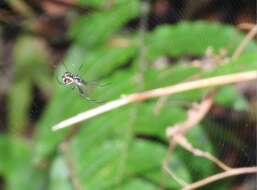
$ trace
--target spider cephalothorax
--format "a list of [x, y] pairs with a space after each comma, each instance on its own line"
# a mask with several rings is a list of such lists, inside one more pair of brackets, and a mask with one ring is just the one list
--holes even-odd
[[63, 82], [65, 85], [69, 85], [73, 83], [74, 83], [74, 75], [73, 74], [69, 72], [65, 72], [62, 77]]
[[79, 91], [81, 96], [85, 97], [88, 101], [99, 103], [101, 102], [96, 100], [95, 100], [88, 97], [88, 90], [86, 89], [91, 89], [88, 87], [94, 87], [98, 85], [94, 82], [96, 81], [86, 81], [82, 79], [81, 78], [79, 75], [75, 75], [70, 72], [65, 72], [62, 76], [62, 81], [64, 85], [70, 85], [74, 86], [71, 88], [77, 87], [77, 88]]

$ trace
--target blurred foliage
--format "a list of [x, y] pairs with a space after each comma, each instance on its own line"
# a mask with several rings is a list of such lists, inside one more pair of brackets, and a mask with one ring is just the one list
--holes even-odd
[[[204, 57], [206, 49], [210, 46], [216, 54], [222, 49], [226, 49], [230, 57], [242, 39], [244, 35], [231, 26], [214, 23], [200, 22], [182, 22], [175, 25], [161, 25], [154, 30], [145, 33], [146, 70], [143, 74], [138, 68], [141, 49], [139, 43], [141, 39], [136, 30], [130, 31], [124, 29], [128, 22], [139, 16], [139, 1], [135, 0], [128, 1], [119, 0], [110, 8], [101, 10], [85, 15], [79, 16], [69, 30], [68, 35], [72, 41], [71, 46], [66, 54], [62, 64], [56, 69], [55, 76], [51, 78], [46, 51], [44, 45], [38, 38], [29, 36], [20, 36], [16, 42], [13, 56], [15, 64], [16, 77], [9, 93], [8, 104], [8, 128], [11, 133], [0, 136], [0, 172], [7, 180], [7, 190], [13, 190], [18, 188], [22, 190], [37, 189], [68, 190], [75, 189], [74, 178], [80, 182], [81, 188], [93, 190], [112, 189], [126, 190], [135, 189], [154, 190], [159, 188], [161, 183], [167, 189], [179, 189], [179, 185], [173, 180], [171, 176], [163, 175], [162, 165], [168, 150], [165, 134], [166, 128], [184, 120], [186, 116], [186, 110], [183, 104], [175, 104], [176, 100], [188, 103], [200, 100], [208, 90], [197, 90], [181, 93], [167, 98], [165, 104], [156, 112], [157, 100], [150, 100], [117, 109], [80, 124], [80, 128], [69, 138], [72, 129], [66, 129], [55, 132], [51, 131], [51, 127], [64, 119], [96, 106], [82, 98], [77, 91], [58, 84], [57, 80], [65, 70], [78, 73], [86, 80], [100, 79], [109, 83], [107, 87], [99, 88], [95, 91], [97, 99], [106, 101], [118, 98], [123, 94], [175, 84], [194, 79], [251, 70], [257, 67], [257, 44], [251, 41], [239, 59], [216, 65], [207, 71], [193, 65], [188, 61], [180, 58], [184, 56], [191, 56]], [[215, 167], [207, 160], [196, 157], [180, 148], [173, 153], [172, 159], [169, 163], [169, 169], [189, 183], [215, 172]], [[36, 86], [50, 99], [44, 111], [36, 124], [34, 137], [29, 140], [24, 140], [21, 134], [26, 130], [29, 119], [29, 109], [32, 102], [32, 89]], [[219, 104], [241, 110], [247, 110], [248, 106], [247, 101], [231, 85], [219, 89], [215, 101]], [[213, 146], [208, 137], [199, 125], [188, 133], [188, 138], [193, 145], [205, 151], [213, 152]], [[89, 5], [99, 8], [105, 7], [105, 1], [91, 0], [81, 0], [81, 5]], [[158, 67], [157, 60], [163, 57], [173, 57], [176, 62]], [[124, 39], [125, 44], [113, 43], [114, 39]], [[60, 146], [66, 139], [67, 149], [63, 150]], [[13, 138], [18, 134], [20, 138]], [[139, 75], [143, 76], [140, 81]]]

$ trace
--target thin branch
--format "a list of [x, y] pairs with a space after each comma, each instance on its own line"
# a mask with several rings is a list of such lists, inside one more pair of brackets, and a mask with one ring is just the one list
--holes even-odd
[[207, 159], [214, 162], [215, 164], [224, 170], [227, 171], [231, 169], [233, 169], [232, 168], [228, 166], [211, 154], [209, 152], [203, 151], [192, 146], [192, 144], [182, 135], [176, 135], [173, 140], [185, 149], [190, 152], [197, 156], [206, 158]]
[[[187, 119], [183, 122], [179, 123], [174, 126], [167, 128], [166, 132], [166, 136], [170, 139], [170, 144], [178, 144], [184, 148], [185, 149], [197, 156], [200, 156], [208, 159], [212, 161], [217, 165], [223, 169], [226, 170], [230, 170], [231, 168], [215, 157], [209, 153], [196, 148], [192, 146], [192, 144], [185, 138], [184, 134], [191, 128], [197, 125], [205, 116], [209, 111], [213, 103], [213, 101], [214, 93], [209, 93], [202, 101], [200, 104], [195, 105], [190, 109], [188, 110], [187, 115]], [[167, 159], [164, 163], [168, 163]], [[167, 169], [165, 170], [168, 170], [168, 166]], [[174, 179], [177, 181], [175, 178]]]
[[[212, 106], [214, 93], [210, 93], [205, 97], [200, 104], [195, 105], [194, 104], [192, 108], [188, 110], [187, 114], [188, 114], [186, 121], [179, 123], [172, 127], [169, 127], [166, 131], [166, 135], [170, 140], [168, 153], [163, 163], [163, 171], [165, 171], [169, 173], [174, 180], [178, 182], [181, 186], [185, 186], [182, 182], [184, 181], [183, 180], [177, 177], [169, 168], [169, 160], [171, 160], [171, 156], [172, 152], [177, 144], [181, 145], [181, 146], [189, 151], [194, 153], [196, 155], [206, 157], [211, 159], [212, 160], [217, 161], [218, 159], [205, 152], [203, 152], [199, 150], [194, 148], [187, 140], [184, 136], [187, 130], [193, 127], [203, 119], [206, 114], [207, 114], [211, 107]], [[218, 166], [220, 162], [221, 167], [226, 165], [219, 161], [218, 162]], [[223, 167], [226, 169], [229, 167]]]
[[75, 190], [80, 190], [82, 189], [81, 184], [77, 176], [76, 175], [75, 168], [75, 164], [73, 160], [74, 160], [71, 156], [69, 148], [69, 143], [66, 141], [62, 143], [60, 147], [61, 150], [67, 163], [68, 171], [69, 169], [69, 176], [71, 180], [71, 182]]
[[242, 41], [238, 47], [235, 51], [232, 57], [232, 59], [236, 59], [240, 56], [242, 52], [245, 48], [248, 43], [252, 40], [257, 33], [257, 23], [249, 32], [246, 36]]
[[222, 179], [232, 176], [245, 174], [256, 173], [257, 173], [257, 167], [246, 167], [242, 168], [239, 168], [233, 169], [217, 174], [211, 176], [197, 182], [191, 184], [183, 188], [182, 190], [192, 190], [206, 185], [219, 180]]
[[175, 85], [170, 86], [151, 90], [139, 93], [132, 94], [130, 95], [124, 96], [119, 99], [109, 102], [98, 107], [84, 112], [74, 116], [55, 125], [52, 129], [53, 131], [60, 129], [70, 126], [88, 119], [117, 108], [128, 104], [134, 102], [142, 101], [148, 99], [158, 97], [166, 96], [177, 93], [185, 91], [209, 87], [219, 86], [227, 84], [235, 83], [240, 82], [252, 80], [257, 80], [257, 71], [249, 71], [247, 72], [243, 72], [234, 74], [230, 74], [226, 75], [203, 79], [189, 82], [182, 83]]
[[242, 24], [238, 24], [237, 27], [240, 29], [250, 30], [256, 25], [252, 23], [240, 23]]
[[168, 127], [166, 131], [166, 136], [169, 138], [174, 138], [178, 135], [182, 135], [183, 134], [189, 129], [193, 127], [201, 121], [208, 112], [210, 109], [213, 103], [213, 94], [211, 94], [204, 98], [201, 103], [197, 104], [196, 104], [190, 109], [189, 109], [187, 113], [187, 117], [186, 121], [179, 123], [171, 127]]
[[175, 173], [170, 170], [169, 169], [166, 165], [164, 168], [167, 173], [173, 178], [174, 178], [174, 180], [178, 182], [180, 185], [180, 186], [184, 187], [182, 186], [186, 186], [189, 184], [187, 183], [182, 179], [178, 177]]
[[[165, 158], [163, 161], [162, 166], [162, 173], [160, 186], [160, 190], [164, 190], [165, 188], [164, 189], [165, 181], [165, 175], [169, 167], [169, 161], [171, 160], [172, 154], [176, 146], [176, 142], [175, 141], [171, 141], [169, 144], [169, 145], [166, 157]], [[175, 178], [172, 174], [171, 176], [176, 182], [182, 186], [183, 186], [183, 183], [181, 183], [182, 179], [181, 179], [176, 176]], [[170, 174], [170, 172], [167, 173]]]

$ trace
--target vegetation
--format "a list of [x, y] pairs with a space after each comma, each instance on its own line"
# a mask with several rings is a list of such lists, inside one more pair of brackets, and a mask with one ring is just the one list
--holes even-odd
[[[97, 80], [109, 83], [104, 87], [98, 87], [94, 94], [97, 99], [107, 102], [119, 98], [123, 95], [167, 86], [204, 78], [255, 70], [257, 65], [257, 44], [252, 40], [236, 60], [231, 58], [245, 35], [233, 26], [218, 23], [202, 21], [182, 21], [172, 25], [167, 24], [158, 26], [152, 30], [145, 30], [143, 22], [139, 22], [138, 29], [130, 29], [130, 22], [141, 16], [140, 8], [142, 4], [137, 0], [119, 0], [109, 8], [103, 9], [103, 1], [89, 0], [81, 0], [81, 5], [92, 6], [95, 10], [86, 15], [70, 15], [74, 20], [68, 29], [67, 36], [71, 43], [63, 59], [55, 69], [49, 66], [52, 61], [47, 52], [47, 46], [39, 37], [26, 34], [20, 34], [15, 42], [12, 56], [15, 70], [15, 76], [10, 87], [7, 102], [7, 132], [0, 134], [0, 174], [6, 183], [5, 188], [9, 190], [17, 189], [22, 190], [48, 189], [57, 190], [87, 189], [94, 190], [111, 189], [128, 190], [137, 189], [150, 190], [159, 189], [161, 185], [166, 189], [180, 189], [181, 185], [163, 170], [163, 163], [167, 156], [169, 140], [165, 134], [165, 129], [187, 119], [187, 112], [192, 102], [199, 102], [211, 90], [216, 90], [214, 104], [246, 113], [250, 111], [249, 102], [231, 84], [223, 87], [187, 91], [169, 96], [165, 99], [155, 98], [132, 104], [113, 110], [71, 127], [53, 132], [50, 128], [59, 122], [81, 112], [100, 105], [88, 101], [81, 97], [77, 91], [58, 83], [64, 71], [68, 70], [74, 73], [78, 73], [84, 80]], [[169, 160], [168, 169], [188, 183], [192, 183], [220, 171], [210, 160], [197, 157], [181, 148], [172, 151], [172, 159]], [[211, 139], [207, 129], [211, 124], [215, 125], [214, 121], [207, 117], [185, 135], [191, 144], [200, 149], [216, 155], [217, 151], [217, 144]], [[47, 102], [44, 107], [33, 103], [35, 98], [34, 92], [35, 86]], [[30, 119], [31, 106], [33, 106], [32, 112], [43, 111], [35, 121]], [[229, 180], [223, 183], [219, 183], [219, 189], [226, 189]], [[238, 139], [234, 143], [240, 150], [244, 145]], [[32, 137], [28, 137], [27, 130], [31, 131], [32, 127], [34, 131]], [[229, 143], [234, 144], [231, 138], [223, 137]], [[207, 189], [218, 189], [215, 185]], [[165, 102], [158, 108], [160, 101]]]

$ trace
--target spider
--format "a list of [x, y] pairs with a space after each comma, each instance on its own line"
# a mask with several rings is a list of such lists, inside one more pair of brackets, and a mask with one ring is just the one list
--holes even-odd
[[77, 88], [79, 92], [82, 97], [86, 98], [89, 102], [102, 103], [102, 101], [97, 100], [89, 98], [88, 92], [94, 90], [91, 88], [95, 88], [94, 89], [99, 86], [104, 86], [100, 84], [99, 83], [98, 85], [96, 81], [87, 81], [83, 80], [80, 76], [72, 73], [68, 71], [66, 71], [62, 76], [62, 81], [63, 82], [57, 81], [63, 85], [68, 86], [72, 86], [72, 89]]

